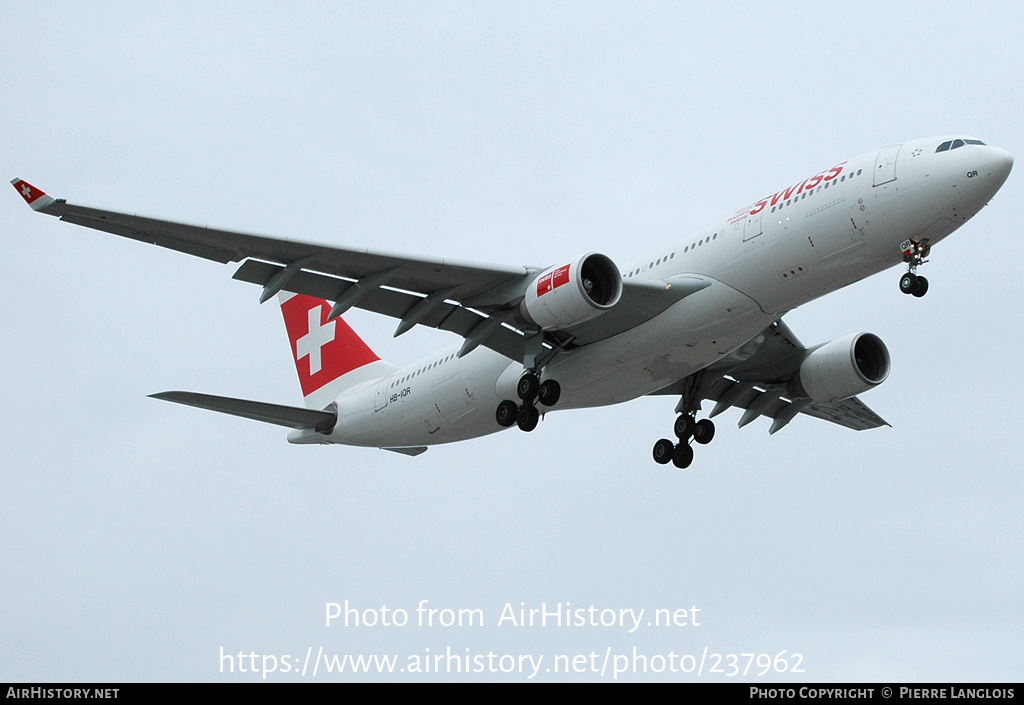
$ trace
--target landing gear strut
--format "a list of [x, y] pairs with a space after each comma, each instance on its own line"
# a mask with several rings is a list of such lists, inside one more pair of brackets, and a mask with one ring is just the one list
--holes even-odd
[[652, 454], [655, 461], [660, 464], [667, 464], [671, 462], [675, 467], [683, 469], [689, 467], [693, 461], [694, 453], [691, 441], [704, 445], [711, 442], [715, 434], [715, 427], [713, 422], [708, 419], [697, 421], [694, 414], [688, 413], [682, 413], [676, 418], [673, 427], [678, 443], [662, 438], [655, 443]]
[[901, 277], [899, 285], [902, 293], [922, 298], [927, 292], [928, 288], [928, 280], [924, 277], [916, 274], [917, 268], [926, 262], [926, 258], [930, 252], [930, 246], [924, 241], [917, 243], [909, 241], [904, 243], [903, 254], [903, 259], [908, 265], [908, 271]]

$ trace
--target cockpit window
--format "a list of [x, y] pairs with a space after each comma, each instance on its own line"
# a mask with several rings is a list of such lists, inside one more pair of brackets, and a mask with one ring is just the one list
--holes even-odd
[[973, 139], [957, 139], [944, 142], [936, 149], [936, 153], [959, 148], [968, 145], [984, 145], [984, 141]]

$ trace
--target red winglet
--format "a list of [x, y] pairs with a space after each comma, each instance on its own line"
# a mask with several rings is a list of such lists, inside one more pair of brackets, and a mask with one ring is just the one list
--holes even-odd
[[35, 187], [23, 180], [15, 178], [11, 182], [12, 184], [23, 198], [34, 210], [38, 210], [54, 202], [54, 199], [41, 190]]

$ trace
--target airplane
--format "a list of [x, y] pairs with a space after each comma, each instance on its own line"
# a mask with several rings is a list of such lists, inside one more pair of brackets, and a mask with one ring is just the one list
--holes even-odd
[[[694, 446], [709, 443], [716, 433], [712, 418], [732, 407], [743, 409], [740, 428], [762, 416], [770, 418], [772, 435], [802, 413], [859, 431], [890, 425], [857, 398], [886, 380], [892, 363], [887, 348], [877, 335], [858, 332], [817, 346], [805, 347], [781, 319], [791, 309], [901, 263], [899, 290], [921, 298], [930, 284], [918, 271], [937, 244], [982, 210], [1007, 179], [1014, 160], [1007, 151], [960, 134], [895, 144], [831, 166], [737, 210], [727, 218], [620, 268], [605, 254], [592, 252], [546, 267], [492, 265], [267, 237], [166, 221], [70, 204], [16, 178], [11, 182], [32, 209], [65, 221], [226, 264], [241, 262], [232, 278], [261, 286], [260, 303], [278, 297], [305, 403], [304, 408], [178, 390], [153, 394], [155, 398], [287, 427], [289, 443], [375, 447], [414, 456], [434, 445], [475, 438], [511, 427], [533, 432], [543, 411], [614, 405], [649, 394], [678, 397], [671, 436], [655, 441], [652, 460], [684, 469], [693, 463]], [[353, 306], [397, 319], [396, 337], [419, 325], [450, 331], [462, 340], [401, 368], [381, 360], [341, 316]], [[715, 403], [708, 417], [697, 420], [704, 400]]]

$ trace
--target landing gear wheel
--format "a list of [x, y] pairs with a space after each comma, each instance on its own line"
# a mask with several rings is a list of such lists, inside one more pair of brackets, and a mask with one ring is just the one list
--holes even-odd
[[693, 429], [693, 440], [703, 446], [707, 446], [715, 437], [715, 422], [710, 419], [700, 419]]
[[680, 440], [685, 441], [693, 434], [696, 423], [693, 417], [687, 414], [682, 414], [675, 420], [673, 429], [675, 434]]
[[519, 409], [518, 405], [513, 401], [509, 400], [504, 400], [498, 406], [496, 412], [496, 419], [498, 424], [503, 427], [509, 427], [516, 423], [518, 415]]
[[552, 406], [556, 404], [560, 397], [560, 387], [559, 383], [553, 380], [547, 380], [540, 384], [537, 394], [537, 400], [542, 404], [546, 406]]
[[517, 416], [516, 422], [520, 430], [527, 432], [533, 431], [537, 426], [539, 419], [539, 412], [534, 406], [524, 405], [519, 408]]
[[693, 460], [694, 454], [692, 447], [685, 443], [681, 443], [676, 448], [672, 460], [675, 467], [684, 469], [690, 466]]
[[901, 277], [899, 287], [900, 285], [900, 291], [905, 294], [914, 294], [918, 285], [918, 278], [913, 272], [907, 272]]
[[672, 461], [675, 453], [675, 444], [671, 441], [667, 439], [661, 439], [654, 444], [653, 453], [654, 461], [660, 464], [666, 464]]
[[529, 402], [536, 398], [540, 387], [540, 381], [536, 374], [528, 372], [521, 377], [517, 384], [517, 394], [522, 401]]
[[715, 434], [715, 425], [710, 419], [704, 419], [696, 423], [693, 434], [695, 442], [704, 445], [710, 443]]
[[912, 294], [914, 296], [919, 298], [924, 296], [928, 290], [928, 280], [922, 276], [916, 276], [916, 284]]

